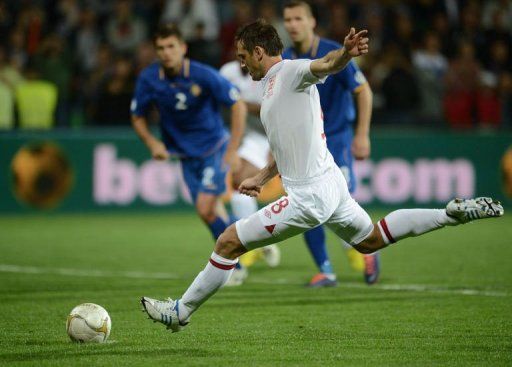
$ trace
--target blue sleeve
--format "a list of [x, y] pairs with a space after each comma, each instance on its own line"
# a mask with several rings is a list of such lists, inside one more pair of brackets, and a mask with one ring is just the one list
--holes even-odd
[[240, 93], [238, 89], [225, 78], [218, 73], [217, 71], [211, 70], [206, 75], [205, 81], [213, 98], [219, 103], [229, 107], [236, 103], [240, 98]]
[[367, 82], [365, 77], [355, 62], [352, 59], [347, 66], [343, 70], [336, 74], [335, 78], [342, 84], [345, 89], [354, 92], [359, 86], [364, 84]]
[[144, 76], [140, 75], [137, 81], [134, 95], [132, 99], [130, 109], [132, 114], [138, 116], [145, 116], [152, 102], [152, 95], [150, 86], [148, 82]]

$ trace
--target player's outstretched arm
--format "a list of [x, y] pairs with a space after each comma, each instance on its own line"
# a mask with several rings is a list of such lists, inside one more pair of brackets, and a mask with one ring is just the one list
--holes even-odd
[[345, 38], [344, 43], [344, 47], [330, 52], [322, 58], [313, 60], [310, 67], [313, 74], [320, 78], [339, 72], [344, 68], [353, 57], [360, 56], [368, 52], [368, 45], [367, 30], [363, 30], [356, 33], [355, 29], [351, 28], [349, 33]]
[[277, 164], [272, 156], [269, 162], [266, 167], [259, 171], [255, 176], [248, 178], [241, 183], [239, 187], [239, 192], [246, 195], [253, 197], [257, 197], [261, 191], [262, 188], [267, 182], [278, 174]]
[[150, 132], [146, 118], [141, 116], [132, 115], [132, 125], [137, 134], [147, 147], [150, 151], [153, 158], [159, 160], [167, 160], [170, 156], [164, 144], [158, 139]]

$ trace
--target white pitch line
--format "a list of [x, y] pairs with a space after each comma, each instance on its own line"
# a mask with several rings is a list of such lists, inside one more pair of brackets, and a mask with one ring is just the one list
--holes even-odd
[[[67, 276], [76, 276], [105, 278], [109, 277], [139, 279], [186, 279], [186, 277], [171, 273], [161, 272], [127, 271], [115, 271], [95, 270], [64, 268], [57, 268], [0, 264], [0, 272], [8, 273], [31, 274], [45, 274]], [[457, 295], [496, 297], [504, 297], [509, 296], [508, 292], [489, 290], [484, 290], [468, 288], [451, 288], [433, 285], [403, 284], [377, 284], [370, 287], [365, 284], [350, 282], [343, 282], [338, 284], [340, 288], [373, 289], [389, 291], [403, 291], [429, 293], [439, 293]], [[301, 285], [299, 282], [284, 278], [263, 278], [255, 276], [249, 278], [248, 283], [253, 284], [258, 284]]]
[[[405, 291], [431, 293], [439, 293], [461, 295], [496, 297], [505, 297], [510, 295], [507, 292], [490, 290], [486, 290], [467, 288], [452, 288], [434, 285], [402, 284], [377, 284], [369, 286], [363, 283], [345, 282], [339, 282], [339, 288], [370, 289], [374, 289], [390, 291]], [[291, 284], [298, 285], [302, 283], [293, 282], [283, 278], [271, 279], [258, 278], [254, 277], [249, 277], [248, 282], [250, 283], [263, 284]]]
[[24, 266], [4, 264], [0, 264], [0, 272], [28, 274], [47, 274], [69, 276], [100, 277], [100, 278], [111, 277], [142, 279], [178, 279], [183, 278], [176, 274], [157, 272], [159, 273], [150, 273], [139, 271], [115, 271], [93, 270], [82, 269], [60, 268], [39, 267], [31, 266]]

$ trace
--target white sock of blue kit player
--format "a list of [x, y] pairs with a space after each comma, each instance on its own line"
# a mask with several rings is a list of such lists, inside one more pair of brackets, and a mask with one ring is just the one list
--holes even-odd
[[231, 206], [233, 214], [238, 218], [245, 218], [256, 212], [258, 208], [257, 202], [255, 198], [245, 195], [241, 194], [237, 191], [232, 194], [231, 199]]
[[378, 222], [380, 231], [386, 244], [393, 243], [404, 238], [416, 236], [438, 229], [442, 228], [447, 225], [458, 225], [460, 222], [453, 218], [449, 217], [444, 209], [401, 209], [392, 212]]
[[209, 261], [203, 271], [200, 272], [181, 298], [179, 305], [179, 315], [180, 321], [184, 321], [204, 303], [208, 299], [214, 294], [225, 284], [231, 275], [235, 266], [238, 262], [238, 259], [234, 260], [224, 258], [213, 252]]

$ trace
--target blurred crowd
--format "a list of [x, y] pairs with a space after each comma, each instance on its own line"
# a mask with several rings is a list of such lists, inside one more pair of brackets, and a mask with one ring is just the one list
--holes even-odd
[[[130, 124], [129, 106], [137, 74], [155, 59], [151, 36], [159, 22], [178, 22], [189, 45], [189, 57], [219, 67], [234, 57], [233, 46], [234, 33], [239, 26], [260, 17], [265, 18], [276, 27], [286, 45], [290, 45], [282, 18], [283, 1], [253, 0], [0, 0], [0, 128], [68, 126], [105, 126]], [[374, 92], [374, 125], [416, 125], [459, 128], [512, 128], [512, 0], [415, 0], [405, 1], [381, 0], [311, 0], [318, 25], [317, 34], [342, 42], [350, 26], [369, 29], [371, 53], [357, 61], [367, 77]]]

